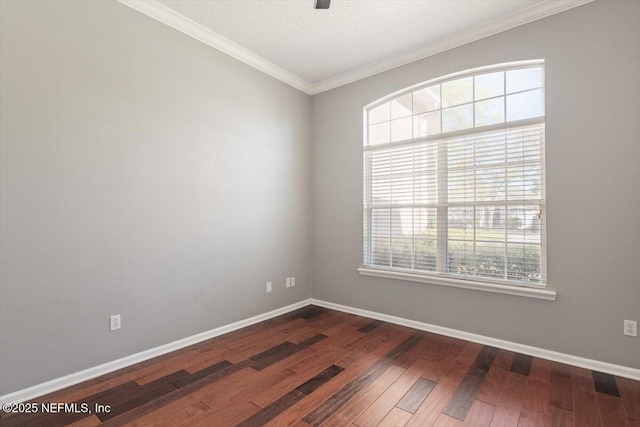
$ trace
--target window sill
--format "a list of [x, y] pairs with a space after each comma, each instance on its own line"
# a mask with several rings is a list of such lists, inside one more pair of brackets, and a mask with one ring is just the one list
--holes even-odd
[[526, 297], [547, 300], [556, 300], [556, 292], [551, 290], [530, 288], [511, 285], [504, 285], [442, 277], [401, 272], [369, 268], [358, 268], [357, 270], [360, 275], [372, 276], [432, 284], [437, 285], [461, 288]]

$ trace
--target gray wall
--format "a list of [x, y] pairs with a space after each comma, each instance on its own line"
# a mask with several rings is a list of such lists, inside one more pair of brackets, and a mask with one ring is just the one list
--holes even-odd
[[[1, 7], [1, 152], [0, 395], [296, 302], [310, 296], [310, 209], [311, 97], [117, 2], [2, 2]], [[121, 313], [123, 330], [108, 332], [108, 315]], [[285, 290], [283, 278], [295, 275], [297, 287]], [[274, 292], [265, 294], [265, 281], [274, 282]]]
[[[640, 367], [640, 340], [622, 336], [622, 319], [640, 319], [640, 127], [640, 57], [640, 4], [636, 2], [596, 2], [313, 97], [313, 111], [311, 98], [223, 54], [115, 2], [0, 2], [0, 51], [0, 395], [302, 300], [311, 294], [311, 266], [313, 262], [314, 297], [623, 365]], [[362, 106], [391, 92], [445, 74], [483, 65], [532, 58], [546, 58], [547, 93], [548, 239], [549, 285], [558, 291], [558, 301], [552, 302], [415, 283], [358, 276], [355, 269], [362, 264]], [[108, 333], [108, 315], [123, 315], [123, 330]], [[297, 276], [297, 288], [283, 289], [285, 276]], [[274, 293], [264, 294], [265, 281], [274, 281]]]
[[[316, 298], [622, 365], [640, 368], [640, 339], [623, 336], [623, 319], [640, 319], [640, 1], [597, 1], [313, 97], [313, 294]], [[402, 88], [457, 71], [497, 63], [542, 58], [546, 60], [546, 118], [548, 261], [548, 284], [559, 293], [556, 301], [546, 301], [410, 282], [359, 276], [355, 269], [362, 264], [362, 107], [366, 104]]]

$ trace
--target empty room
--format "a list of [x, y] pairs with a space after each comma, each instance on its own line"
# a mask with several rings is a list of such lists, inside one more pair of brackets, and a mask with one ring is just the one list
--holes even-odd
[[0, 0], [0, 426], [185, 426], [640, 427], [640, 0]]

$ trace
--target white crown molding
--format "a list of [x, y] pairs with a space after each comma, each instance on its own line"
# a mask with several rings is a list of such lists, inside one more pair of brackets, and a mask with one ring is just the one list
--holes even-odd
[[267, 60], [203, 26], [169, 8], [155, 0], [117, 0], [117, 1], [138, 11], [216, 49], [269, 75], [307, 94], [311, 95], [311, 85], [303, 79], [287, 71]]
[[313, 95], [339, 87], [374, 75], [460, 46], [569, 9], [589, 3], [595, 0], [544, 0], [521, 10], [499, 18], [489, 23], [467, 29], [404, 54], [361, 67], [316, 83], [312, 84], [218, 34], [171, 9], [155, 0], [116, 0], [179, 31], [259, 70], [309, 95]]
[[310, 85], [312, 95], [327, 91], [380, 73], [393, 69], [481, 39], [570, 9], [579, 6], [589, 3], [595, 0], [545, 0], [518, 11], [499, 18], [489, 23], [469, 28], [446, 37], [434, 43], [430, 43], [416, 50], [375, 63], [366, 65]]
[[77, 372], [21, 390], [0, 396], [0, 406], [7, 403], [20, 403], [100, 376], [153, 358], [239, 329], [267, 320], [306, 306], [310, 304], [311, 299], [305, 299], [296, 303], [265, 313], [229, 324], [160, 346]]
[[507, 350], [540, 358], [597, 371], [635, 380], [640, 380], [640, 369], [628, 367], [558, 352], [472, 333], [431, 324], [357, 308], [311, 298], [311, 304], [335, 310], [370, 318], [411, 328], [430, 332]]

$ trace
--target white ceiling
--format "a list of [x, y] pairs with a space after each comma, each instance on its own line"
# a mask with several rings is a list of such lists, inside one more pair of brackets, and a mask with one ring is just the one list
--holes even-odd
[[121, 0], [122, 2], [255, 66], [308, 93], [317, 93], [489, 35], [585, 3], [591, 0], [333, 0], [329, 10], [314, 10], [314, 0]]

